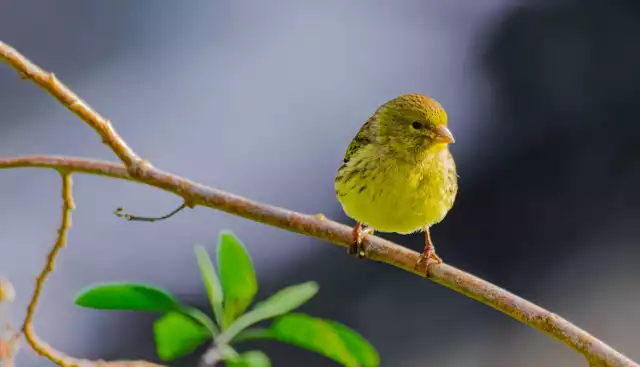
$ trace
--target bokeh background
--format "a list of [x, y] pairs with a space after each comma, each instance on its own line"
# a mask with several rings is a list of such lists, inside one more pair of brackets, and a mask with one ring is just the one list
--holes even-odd
[[[351, 138], [378, 105], [399, 94], [417, 92], [437, 98], [448, 111], [456, 142], [452, 147], [460, 177], [460, 193], [453, 211], [432, 233], [440, 255], [453, 264], [508, 289], [568, 318], [634, 359], [640, 360], [640, 255], [638, 226], [640, 203], [640, 125], [638, 121], [640, 86], [640, 4], [631, 0], [534, 1], [528, 0], [260, 1], [90, 1], [0, 0], [0, 38], [60, 78], [107, 118], [138, 153], [163, 169], [254, 199], [308, 213], [321, 213], [349, 224], [334, 196], [333, 178]], [[442, 287], [386, 265], [349, 258], [342, 248], [204, 208], [187, 211], [168, 221], [153, 224], [127, 222], [111, 214], [118, 205], [141, 215], [162, 215], [181, 203], [178, 198], [145, 186], [88, 176], [75, 176], [76, 208], [69, 243], [47, 285], [34, 323], [41, 336], [66, 353], [87, 358], [156, 358], [152, 338], [152, 315], [76, 309], [71, 300], [85, 286], [98, 281], [141, 281], [160, 285], [206, 309], [207, 302], [193, 252], [194, 243], [205, 244], [213, 253], [219, 230], [232, 229], [247, 245], [257, 267], [261, 298], [286, 285], [317, 279], [322, 291], [301, 310], [340, 321], [358, 330], [379, 349], [383, 366], [567, 366], [585, 366], [583, 359], [561, 344], [489, 308]], [[37, 274], [54, 239], [59, 217], [59, 180], [56, 173], [44, 170], [0, 170], [0, 273], [10, 278], [17, 290], [14, 319], [21, 320]], [[114, 159], [91, 130], [33, 84], [20, 81], [10, 67], [0, 65], [0, 156], [43, 153]], [[265, 342], [246, 346], [264, 348], [276, 366], [334, 366], [333, 361], [290, 346]], [[17, 361], [20, 367], [49, 365], [25, 347]], [[419, 251], [422, 236], [385, 236]], [[197, 359], [189, 357], [172, 365], [193, 365]]]

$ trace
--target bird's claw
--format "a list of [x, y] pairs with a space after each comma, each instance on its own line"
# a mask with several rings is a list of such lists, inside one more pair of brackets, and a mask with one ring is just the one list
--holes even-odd
[[425, 268], [424, 273], [425, 277], [428, 277], [428, 271], [430, 265], [440, 264], [444, 261], [437, 255], [433, 249], [429, 250], [425, 250], [419, 257], [414, 266], [414, 269], [418, 269], [421, 264], [425, 262]]
[[353, 230], [353, 242], [348, 248], [348, 254], [352, 255], [356, 255], [357, 258], [365, 258], [365, 253], [362, 247], [362, 242], [365, 236], [373, 234], [373, 229], [368, 227], [364, 229], [361, 224], [358, 222]]
[[[354, 243], [349, 246], [347, 251], [349, 255], [359, 255], [361, 249], [361, 244], [355, 243]], [[357, 256], [359, 257], [361, 256]]]
[[424, 276], [428, 278], [429, 276], [428, 274], [430, 265], [433, 265], [442, 263], [442, 259], [436, 254], [435, 247], [432, 242], [428, 226], [425, 231], [425, 246], [423, 251], [419, 258], [414, 266], [414, 270], [417, 270], [421, 263], [425, 262], [424, 272]]

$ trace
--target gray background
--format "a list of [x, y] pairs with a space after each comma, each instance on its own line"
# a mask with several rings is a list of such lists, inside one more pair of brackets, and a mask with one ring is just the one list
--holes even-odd
[[[413, 92], [432, 95], [446, 107], [456, 142], [452, 147], [460, 177], [460, 193], [453, 211], [432, 233], [440, 255], [450, 262], [565, 316], [633, 358], [640, 359], [640, 283], [638, 238], [640, 127], [638, 123], [640, 5], [631, 1], [422, 0], [378, 1], [88, 1], [0, 0], [0, 38], [61, 79], [106, 117], [137, 152], [163, 169], [252, 198], [307, 213], [321, 213], [349, 224], [333, 194], [333, 177], [351, 137], [378, 105], [399, 94]], [[192, 248], [198, 242], [213, 250], [220, 229], [232, 229], [246, 244], [255, 262], [263, 297], [284, 286], [312, 279], [320, 282], [321, 292], [303, 310], [318, 316], [336, 319], [358, 330], [378, 348], [384, 366], [584, 366], [583, 360], [569, 349], [491, 309], [437, 285], [385, 265], [349, 259], [341, 248], [201, 207], [167, 221], [154, 224], [125, 222], [111, 214], [120, 204], [136, 214], [161, 215], [181, 203], [179, 198], [141, 185], [80, 175], [75, 177], [76, 209], [69, 243], [47, 285], [34, 323], [42, 338], [71, 355], [90, 358], [155, 358], [151, 328], [153, 315], [103, 312], [76, 308], [71, 300], [83, 287], [98, 281], [140, 281], [161, 285], [207, 310], [207, 303]], [[60, 182], [55, 172], [43, 170], [0, 170], [0, 273], [10, 278], [17, 289], [14, 319], [21, 320], [37, 274], [54, 239], [59, 220]], [[0, 66], [0, 155], [47, 153], [114, 159], [93, 131], [31, 83], [21, 82], [8, 66]], [[334, 366], [333, 361], [293, 347], [267, 342], [250, 344], [246, 348], [264, 348], [276, 366]], [[18, 366], [47, 365], [28, 349], [19, 353]], [[422, 236], [386, 236], [412, 248], [421, 249]], [[172, 365], [194, 365], [188, 357]]]

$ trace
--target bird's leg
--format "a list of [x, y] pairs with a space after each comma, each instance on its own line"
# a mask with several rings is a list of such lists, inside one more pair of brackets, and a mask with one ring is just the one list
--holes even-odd
[[363, 229], [363, 225], [358, 221], [355, 226], [353, 230], [353, 243], [349, 246], [348, 251], [349, 254], [354, 255], [354, 254], [359, 258], [363, 258], [362, 239], [367, 235], [373, 234], [373, 229], [368, 227]]
[[434, 261], [437, 265], [438, 264], [442, 263], [442, 259], [436, 254], [435, 247], [432, 242], [430, 235], [430, 231], [428, 227], [425, 232], [425, 247], [423, 251], [415, 265], [415, 269], [424, 261], [426, 261], [428, 266], [430, 260]]

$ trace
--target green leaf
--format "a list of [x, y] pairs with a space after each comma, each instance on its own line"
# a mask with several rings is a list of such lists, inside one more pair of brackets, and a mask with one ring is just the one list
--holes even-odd
[[301, 284], [287, 287], [279, 291], [264, 301], [257, 303], [252, 310], [239, 317], [234, 323], [230, 325], [226, 331], [219, 335], [217, 341], [222, 344], [229, 343], [237, 334], [245, 329], [249, 326], [263, 320], [285, 314], [300, 306], [309, 300], [317, 293], [319, 288], [316, 282], [311, 281]]
[[232, 360], [225, 360], [226, 365], [229, 367], [271, 367], [271, 363], [267, 355], [260, 351], [249, 351], [239, 355], [238, 357]]
[[380, 362], [377, 352], [362, 336], [346, 326], [333, 321], [328, 321], [302, 314], [289, 314], [279, 318], [272, 326], [269, 337], [277, 340], [295, 345], [318, 353], [330, 358], [347, 367], [378, 367]]
[[219, 333], [219, 330], [211, 319], [203, 312], [196, 308], [185, 306], [179, 311], [191, 317], [202, 325], [208, 329], [212, 336], [216, 337]]
[[338, 334], [345, 344], [348, 349], [354, 354], [360, 363], [360, 367], [377, 367], [380, 363], [380, 357], [375, 349], [367, 340], [354, 330], [338, 322], [330, 320], [322, 320], [326, 323]]
[[224, 297], [224, 314], [221, 326], [224, 331], [237, 317], [243, 313], [250, 304], [258, 290], [257, 280], [250, 257], [242, 243], [230, 232], [223, 231], [221, 234], [218, 249], [218, 265]]
[[222, 325], [223, 321], [223, 294], [222, 287], [211, 260], [206, 250], [200, 245], [196, 245], [195, 250], [198, 263], [210, 302], [218, 325]]
[[180, 309], [181, 305], [175, 297], [166, 291], [149, 285], [129, 283], [101, 283], [92, 286], [80, 293], [75, 300], [76, 305], [83, 307], [98, 309], [146, 311], [164, 312]]
[[205, 341], [211, 338], [211, 334], [208, 329], [188, 316], [177, 312], [169, 312], [154, 322], [154, 336], [158, 357], [164, 361], [169, 361], [186, 355], [192, 352]]

